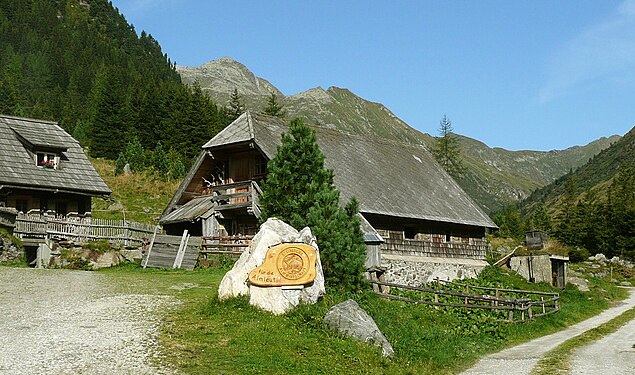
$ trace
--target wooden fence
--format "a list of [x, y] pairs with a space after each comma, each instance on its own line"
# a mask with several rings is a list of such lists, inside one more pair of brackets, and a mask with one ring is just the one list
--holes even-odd
[[[431, 305], [437, 307], [451, 307], [471, 309], [482, 309], [502, 311], [507, 311], [506, 320], [512, 322], [522, 322], [558, 312], [560, 310], [558, 293], [553, 293], [533, 291], [483, 287], [437, 280], [435, 288], [416, 287], [405, 285], [374, 280], [369, 281], [378, 287], [376, 292], [382, 296], [391, 299], [420, 304]], [[413, 298], [412, 294], [397, 292], [393, 289], [400, 291], [412, 291], [418, 298]], [[459, 287], [462, 291], [453, 290]]]
[[81, 243], [91, 241], [107, 240], [112, 243], [117, 243], [125, 245], [137, 246], [143, 243], [154, 234], [155, 225], [146, 224], [123, 220], [116, 220], [98, 219], [90, 217], [77, 217], [51, 216], [35, 214], [25, 214], [21, 213], [17, 215], [14, 233], [17, 237], [24, 239], [42, 239], [50, 238], [72, 240]]

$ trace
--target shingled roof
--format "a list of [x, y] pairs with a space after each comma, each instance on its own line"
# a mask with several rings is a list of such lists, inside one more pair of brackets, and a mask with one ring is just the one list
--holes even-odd
[[[97, 173], [87, 158], [78, 142], [54, 122], [0, 115], [0, 187], [9, 187], [66, 192], [89, 195], [111, 195], [111, 190]], [[34, 153], [39, 151], [48, 152], [54, 152], [61, 157], [60, 167], [56, 169], [44, 169], [36, 165]]]
[[[337, 130], [319, 127], [314, 127], [318, 144], [325, 156], [325, 166], [335, 172], [335, 184], [340, 192], [342, 201], [346, 203], [353, 195], [360, 201], [360, 212], [408, 218], [461, 224], [492, 228], [496, 228], [495, 224], [469, 197], [435, 160], [425, 147], [405, 144], [377, 137], [360, 136], [343, 133]], [[246, 112], [202, 147], [206, 150], [237, 143], [252, 142], [270, 159], [274, 157], [283, 132], [288, 131], [288, 125], [284, 120], [262, 114]]]

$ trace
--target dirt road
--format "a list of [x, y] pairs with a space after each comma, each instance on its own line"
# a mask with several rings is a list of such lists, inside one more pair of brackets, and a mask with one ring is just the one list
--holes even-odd
[[[572, 326], [564, 330], [502, 351], [483, 358], [474, 367], [463, 373], [465, 375], [490, 374], [521, 375], [529, 374], [533, 368], [544, 354], [558, 345], [567, 340], [614, 318], [629, 309], [635, 306], [635, 288], [632, 288], [627, 299], [595, 316]], [[618, 374], [625, 373], [632, 374], [633, 372], [622, 372], [619, 368], [616, 372], [601, 372], [605, 374]], [[628, 369], [633, 363], [623, 362], [616, 364]], [[572, 374], [588, 374], [587, 369], [582, 368]], [[604, 362], [603, 358], [599, 356], [595, 361]]]
[[635, 320], [628, 323], [612, 334], [605, 337], [588, 346], [582, 348], [576, 352], [572, 364], [571, 373], [576, 374], [599, 375], [630, 375], [635, 374]]
[[0, 268], [0, 374], [155, 374], [170, 373], [169, 369], [152, 364], [152, 359], [157, 356], [155, 339], [159, 325], [157, 313], [172, 303], [169, 297], [142, 295], [126, 295], [116, 294], [105, 276], [94, 272]]

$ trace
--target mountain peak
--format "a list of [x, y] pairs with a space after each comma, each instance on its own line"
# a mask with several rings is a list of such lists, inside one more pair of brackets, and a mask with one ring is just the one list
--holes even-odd
[[177, 66], [177, 70], [185, 83], [191, 84], [197, 81], [200, 83], [201, 87], [211, 89], [218, 94], [216, 99], [222, 104], [228, 99], [231, 92], [235, 89], [248, 101], [252, 101], [256, 98], [273, 93], [278, 96], [285, 96], [282, 92], [266, 80], [258, 77], [243, 64], [229, 57], [225, 56], [215, 60], [210, 61], [198, 67]]

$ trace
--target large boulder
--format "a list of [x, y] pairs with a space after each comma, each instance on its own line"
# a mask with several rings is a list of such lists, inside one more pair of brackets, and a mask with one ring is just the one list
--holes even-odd
[[[304, 228], [300, 232], [282, 221], [271, 217], [261, 227], [259, 231], [254, 237], [251, 244], [242, 254], [232, 269], [225, 274], [219, 286], [218, 295], [219, 299], [223, 300], [228, 298], [246, 295], [250, 295], [250, 304], [275, 314], [282, 314], [289, 311], [301, 303], [315, 304], [319, 297], [325, 293], [324, 278], [317, 243], [309, 228]], [[280, 243], [294, 243], [292, 242], [310, 244], [317, 252], [316, 276], [313, 282], [307, 285], [288, 287], [262, 287], [249, 284], [248, 279], [249, 272], [263, 264], [266, 255], [269, 248]]]
[[381, 332], [372, 318], [353, 300], [350, 299], [346, 301], [334, 306], [328, 311], [323, 320], [324, 326], [343, 335], [348, 336], [360, 341], [371, 343], [381, 348], [383, 356], [392, 357], [394, 353], [392, 346]]
[[570, 277], [567, 279], [567, 283], [574, 285], [581, 291], [586, 292], [590, 291], [587, 280], [579, 277]]

